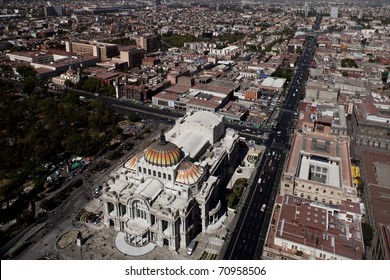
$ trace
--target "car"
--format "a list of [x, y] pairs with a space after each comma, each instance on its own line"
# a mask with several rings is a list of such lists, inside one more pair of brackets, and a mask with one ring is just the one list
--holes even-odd
[[263, 204], [261, 208], [261, 212], [264, 212], [266, 208], [266, 204]]

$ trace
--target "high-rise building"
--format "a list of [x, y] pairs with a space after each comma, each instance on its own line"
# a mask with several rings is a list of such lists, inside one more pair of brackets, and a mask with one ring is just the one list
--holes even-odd
[[45, 6], [44, 9], [45, 15], [46, 17], [57, 16], [63, 16], [64, 14], [64, 7], [62, 6]]
[[338, 18], [338, 7], [331, 7], [331, 12], [330, 14], [331, 18], [336, 19]]
[[307, 2], [305, 2], [304, 9], [305, 18], [306, 17], [308, 17], [309, 8], [307, 4]]
[[157, 36], [153, 35], [149, 34], [151, 35], [146, 35], [140, 36], [136, 38], [136, 45], [140, 47], [148, 52], [158, 48], [159, 42], [159, 40]]
[[121, 60], [127, 61], [127, 65], [129, 69], [131, 69], [142, 64], [142, 59], [144, 58], [145, 54], [145, 50], [140, 48], [136, 46], [129, 46], [120, 49], [120, 56]]

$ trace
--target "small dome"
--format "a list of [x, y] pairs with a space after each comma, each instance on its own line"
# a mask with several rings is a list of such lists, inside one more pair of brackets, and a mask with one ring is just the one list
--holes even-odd
[[197, 166], [191, 162], [187, 161], [183, 161], [179, 166], [176, 178], [176, 182], [190, 185], [196, 183], [202, 175], [203, 173], [203, 168], [198, 166]]
[[174, 144], [166, 141], [164, 135], [161, 133], [160, 140], [156, 142], [151, 145], [145, 150], [144, 157], [147, 163], [159, 166], [165, 167], [172, 166], [178, 164], [181, 158], [181, 150]]
[[124, 167], [128, 169], [135, 170], [136, 170], [138, 160], [143, 156], [144, 152], [142, 151], [134, 155], [125, 163]]

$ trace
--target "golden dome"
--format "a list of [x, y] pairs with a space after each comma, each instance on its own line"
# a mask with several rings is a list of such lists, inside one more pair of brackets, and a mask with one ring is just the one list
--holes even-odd
[[156, 142], [151, 145], [145, 150], [144, 157], [147, 163], [151, 164], [164, 167], [173, 166], [179, 163], [182, 154], [180, 149], [174, 144], [166, 141], [164, 135], [161, 133], [160, 140]]
[[188, 185], [193, 184], [197, 182], [202, 175], [203, 171], [202, 167], [197, 166], [191, 162], [187, 161], [183, 161], [179, 166], [176, 178], [176, 183], [190, 184]]
[[134, 155], [125, 163], [124, 167], [128, 169], [135, 170], [136, 170], [138, 160], [143, 156], [144, 152], [142, 151]]

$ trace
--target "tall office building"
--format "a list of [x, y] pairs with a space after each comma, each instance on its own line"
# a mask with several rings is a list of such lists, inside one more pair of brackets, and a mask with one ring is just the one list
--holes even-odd
[[338, 7], [331, 7], [331, 12], [330, 14], [331, 18], [336, 19], [338, 18]]
[[59, 16], [63, 16], [64, 14], [64, 7], [62, 6], [45, 6], [44, 8], [44, 12], [46, 17]]
[[145, 34], [145, 35], [137, 37], [136, 40], [136, 45], [147, 51], [148, 52], [157, 49], [159, 45], [159, 39], [157, 36], [150, 34]]
[[305, 18], [306, 17], [308, 17], [309, 8], [307, 4], [307, 2], [305, 2], [304, 9]]

